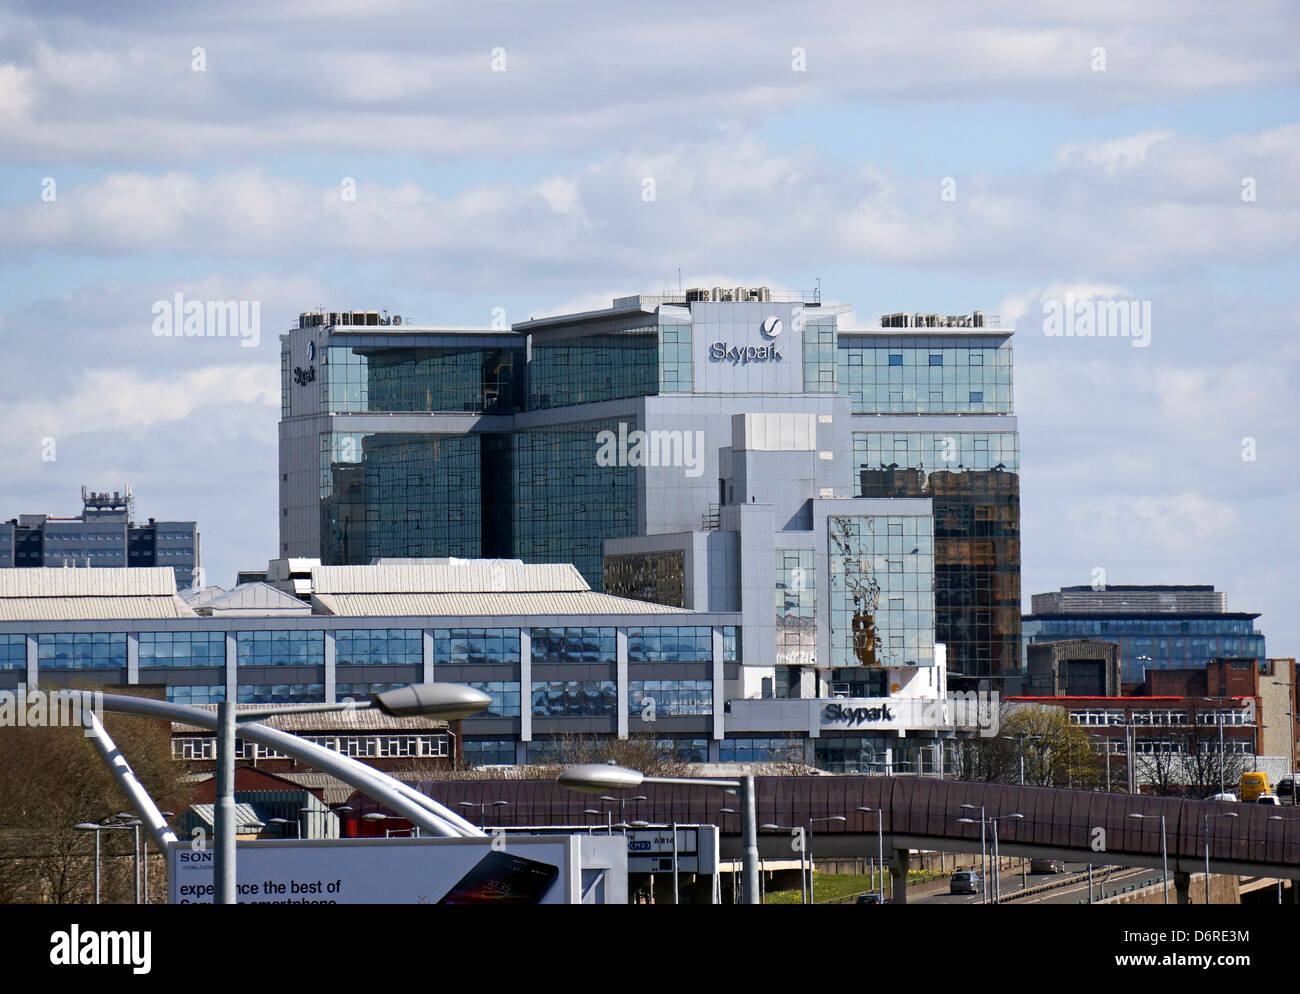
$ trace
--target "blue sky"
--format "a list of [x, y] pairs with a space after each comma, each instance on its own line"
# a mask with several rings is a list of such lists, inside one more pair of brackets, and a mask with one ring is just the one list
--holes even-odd
[[[1113, 583], [1216, 583], [1236, 610], [1260, 610], [1271, 656], [1296, 655], [1300, 623], [1290, 605], [1300, 547], [1296, 496], [1300, 130], [1296, 8], [1282, 3], [957, 3], [659, 6], [651, 19], [637, 6], [369, 3], [234, 2], [218, 9], [155, 3], [7, 4], [0, 16], [0, 327], [8, 346], [0, 384], [0, 499], [6, 517], [22, 512], [74, 513], [81, 484], [109, 490], [131, 482], [141, 515], [198, 519], [212, 583], [264, 562], [276, 550], [277, 333], [303, 308], [383, 307], [429, 323], [482, 324], [501, 306], [512, 320], [674, 284], [680, 266], [685, 284], [812, 286], [870, 320], [883, 311], [998, 312], [1016, 323], [1016, 406], [1022, 433], [1023, 595], [1089, 580], [1099, 564]], [[262, 301], [262, 346], [211, 340], [160, 341], [150, 334], [151, 305], [174, 294]], [[1042, 334], [1043, 305], [1072, 292], [1077, 298], [1151, 300], [1151, 347], [1114, 339], [1064, 340]], [[344, 176], [357, 181], [355, 203], [339, 195]], [[53, 437], [58, 458], [41, 461], [41, 439]], [[641, 200], [644, 176], [656, 178], [655, 202]]]

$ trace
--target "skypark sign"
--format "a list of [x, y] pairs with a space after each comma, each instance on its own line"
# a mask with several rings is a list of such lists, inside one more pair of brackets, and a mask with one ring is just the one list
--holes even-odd
[[783, 357], [775, 344], [771, 344], [759, 346], [734, 346], [724, 342], [714, 342], [710, 348], [710, 360], [716, 362], [728, 361], [734, 365], [755, 362], [783, 361]]

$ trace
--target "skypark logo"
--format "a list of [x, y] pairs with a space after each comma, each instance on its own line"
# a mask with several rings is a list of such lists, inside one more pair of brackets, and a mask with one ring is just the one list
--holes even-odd
[[103, 714], [103, 692], [97, 691], [91, 692], [60, 690], [47, 694], [39, 690], [28, 691], [25, 684], [19, 684], [17, 691], [0, 691], [0, 727], [81, 727], [90, 735], [86, 720], [87, 713]]
[[710, 352], [711, 361], [730, 361], [733, 365], [754, 362], [781, 361], [783, 357], [775, 343], [761, 346], [730, 346], [724, 342], [716, 342], [711, 345]]
[[596, 435], [597, 448], [596, 463], [602, 467], [684, 467], [686, 477], [700, 477], [703, 471], [704, 436], [702, 431], [653, 431], [633, 430], [629, 432], [627, 424], [620, 421], [617, 434], [610, 430], [603, 430]]
[[152, 305], [152, 333], [156, 337], [239, 337], [242, 347], [256, 347], [260, 341], [260, 301], [211, 300], [203, 301], [194, 300], [186, 301], [179, 291], [171, 301], [159, 300]]

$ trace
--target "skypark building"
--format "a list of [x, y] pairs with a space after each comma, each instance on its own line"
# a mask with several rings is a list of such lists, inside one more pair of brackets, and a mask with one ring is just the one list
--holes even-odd
[[573, 563], [594, 590], [689, 610], [738, 615], [738, 696], [760, 698], [885, 698], [936, 678], [936, 643], [946, 644], [948, 681], [957, 688], [1001, 690], [1001, 681], [1020, 672], [1018, 435], [1012, 406], [1011, 333], [981, 315], [887, 315], [874, 327], [853, 327], [846, 307], [823, 305], [816, 293], [784, 297], [760, 287], [692, 289], [679, 296], [632, 296], [599, 310], [530, 320], [504, 329], [383, 324], [377, 313], [305, 314], [282, 339], [281, 556], [343, 565], [406, 557], [516, 558], [531, 563]]

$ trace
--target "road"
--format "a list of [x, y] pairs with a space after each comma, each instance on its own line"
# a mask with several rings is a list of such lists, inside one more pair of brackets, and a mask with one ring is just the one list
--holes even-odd
[[[1088, 900], [1088, 885], [1086, 878], [1076, 883], [1012, 901], [1008, 900], [1022, 888], [1022, 874], [1018, 871], [1003, 870], [1002, 891], [1004, 900], [1016, 905], [1051, 904], [1073, 904]], [[1117, 868], [1103, 881], [1099, 871], [1094, 874], [1094, 895], [1137, 884], [1160, 883], [1160, 872], [1144, 868]], [[909, 904], [980, 904], [981, 895], [949, 894], [943, 884], [936, 884], [937, 892], [925, 895], [909, 895]], [[1052, 881], [1054, 874], [1028, 874], [1028, 886], [1032, 888]], [[1087, 872], [1087, 863], [1066, 863], [1066, 875]]]

